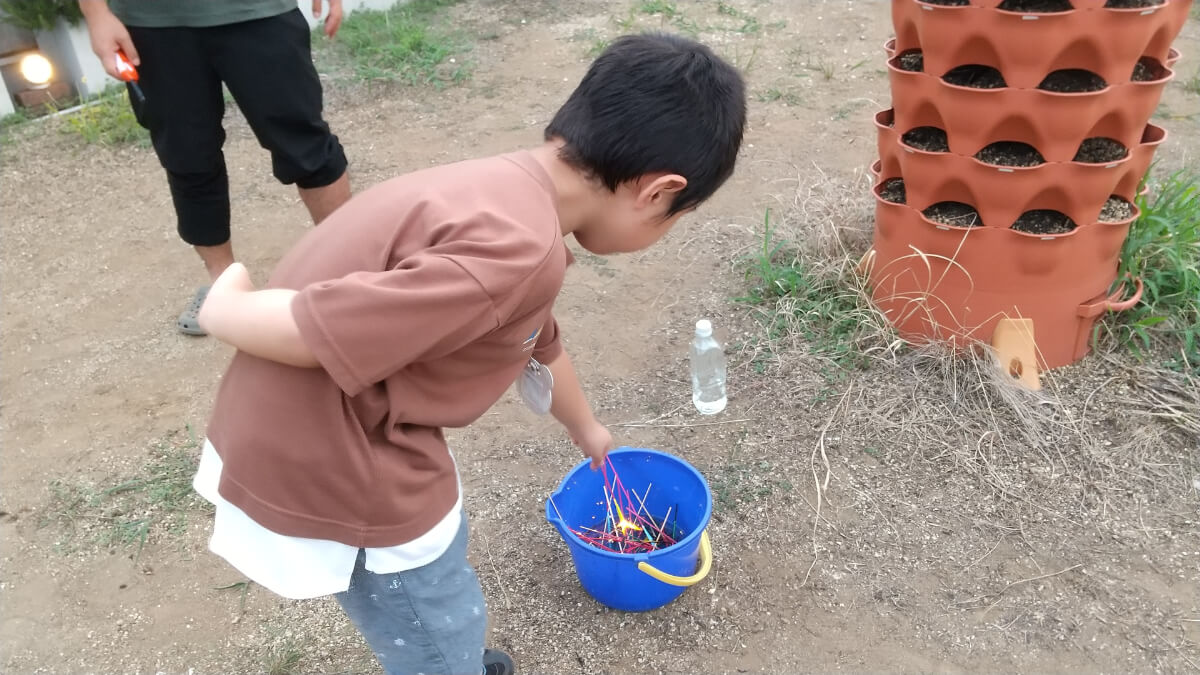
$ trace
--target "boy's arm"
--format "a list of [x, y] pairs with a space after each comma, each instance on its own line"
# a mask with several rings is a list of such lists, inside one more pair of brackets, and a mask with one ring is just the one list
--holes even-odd
[[320, 365], [313, 353], [303, 340], [290, 306], [298, 291], [283, 289], [256, 290], [244, 266], [240, 263], [234, 263], [221, 274], [213, 284], [198, 314], [199, 325], [213, 337], [251, 355], [296, 367], [316, 367]]
[[550, 412], [566, 429], [572, 440], [591, 461], [592, 469], [599, 468], [605, 456], [615, 445], [609, 430], [595, 418], [583, 392], [573, 366], [565, 350], [561, 352], [546, 365], [553, 375], [552, 400]]

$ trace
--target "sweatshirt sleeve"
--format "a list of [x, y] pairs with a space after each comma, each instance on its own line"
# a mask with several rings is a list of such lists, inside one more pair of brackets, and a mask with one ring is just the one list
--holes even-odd
[[322, 366], [345, 393], [351, 397], [414, 362], [448, 354], [494, 330], [500, 323], [492, 300], [475, 277], [450, 256], [424, 252], [406, 259], [393, 269], [382, 272], [358, 272], [339, 279], [315, 283], [303, 288], [292, 302], [292, 312], [304, 341]]

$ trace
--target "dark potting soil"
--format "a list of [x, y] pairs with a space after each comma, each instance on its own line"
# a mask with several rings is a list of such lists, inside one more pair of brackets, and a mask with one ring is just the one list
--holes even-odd
[[884, 182], [880, 190], [880, 195], [882, 199], [891, 203], [906, 204], [906, 192], [904, 180], [901, 178], [893, 178]]
[[1049, 235], [1066, 233], [1075, 229], [1076, 225], [1070, 218], [1061, 212], [1053, 210], [1032, 210], [1024, 212], [1013, 224], [1011, 229], [1027, 233]]
[[903, 134], [901, 139], [904, 144], [916, 149], [928, 152], [949, 152], [948, 139], [946, 132], [940, 128], [928, 126], [914, 128]]
[[1005, 0], [999, 4], [997, 8], [1001, 10], [1016, 12], [1045, 13], [1065, 12], [1074, 8], [1069, 0]]
[[975, 64], [969, 64], [956, 67], [945, 74], [942, 79], [949, 84], [972, 88], [989, 89], [1003, 88], [1007, 86], [1005, 81], [999, 70], [990, 66]]
[[974, 157], [985, 163], [998, 166], [1029, 167], [1037, 166], [1045, 162], [1044, 157], [1031, 145], [1025, 143], [1009, 141], [999, 141], [982, 148]]
[[1098, 218], [1098, 222], [1107, 222], [1107, 223], [1124, 221], [1132, 217], [1135, 212], [1134, 206], [1128, 201], [1118, 196], [1114, 195], [1108, 198], [1103, 207]]
[[1147, 59], [1143, 59], [1138, 61], [1133, 70], [1131, 76], [1131, 81], [1140, 82], [1154, 81], [1162, 78], [1166, 76], [1165, 70], [1155, 62]]
[[1103, 164], [1117, 161], [1124, 158], [1127, 154], [1127, 149], [1120, 143], [1112, 139], [1099, 137], [1085, 139], [1074, 157], [1072, 161], [1096, 164]]
[[1037, 88], [1048, 91], [1068, 93], [1100, 91], [1107, 86], [1105, 80], [1097, 74], [1086, 70], [1078, 69], [1064, 69], [1054, 71], [1047, 75]]
[[1165, 0], [1107, 0], [1104, 6], [1106, 8], [1120, 9], [1139, 8], [1143, 8], [1156, 6], [1164, 4]]
[[901, 54], [897, 61], [898, 65], [901, 70], [912, 72], [923, 72], [923, 54], [919, 49]]
[[959, 227], [983, 227], [978, 211], [973, 207], [965, 203], [953, 201], [944, 201], [933, 204], [922, 211], [926, 218], [934, 222]]

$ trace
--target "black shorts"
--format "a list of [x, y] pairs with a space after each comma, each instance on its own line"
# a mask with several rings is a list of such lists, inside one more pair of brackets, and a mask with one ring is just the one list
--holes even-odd
[[331, 184], [344, 174], [348, 161], [338, 140], [322, 117], [322, 88], [311, 58], [310, 29], [299, 8], [274, 17], [205, 28], [128, 28], [140, 58], [139, 82], [146, 99], [143, 106], [133, 105], [139, 122], [149, 130], [160, 161], [169, 174], [201, 176], [224, 166], [221, 149], [225, 136], [221, 121], [225, 110], [221, 82], [225, 83], [261, 145], [271, 152], [274, 176], [280, 181], [307, 189]]

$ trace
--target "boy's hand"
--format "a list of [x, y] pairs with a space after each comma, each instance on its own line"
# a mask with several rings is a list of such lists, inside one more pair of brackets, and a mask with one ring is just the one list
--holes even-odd
[[107, 74], [116, 79], [121, 79], [117, 69], [116, 55], [118, 50], [122, 50], [134, 66], [141, 65], [138, 53], [125, 26], [111, 11], [103, 0], [82, 0], [79, 5], [86, 21], [93, 51], [99, 59]]
[[580, 449], [586, 457], [591, 459], [591, 466], [593, 470], [598, 468], [603, 464], [605, 457], [615, 446], [612, 435], [604, 425], [595, 420], [578, 431], [571, 434], [572, 440]]
[[240, 263], [233, 263], [214, 281], [198, 314], [197, 319], [202, 329], [211, 334], [220, 334], [219, 325], [223, 317], [229, 315], [229, 306], [235, 302], [237, 296], [254, 291], [255, 287], [244, 265]]

